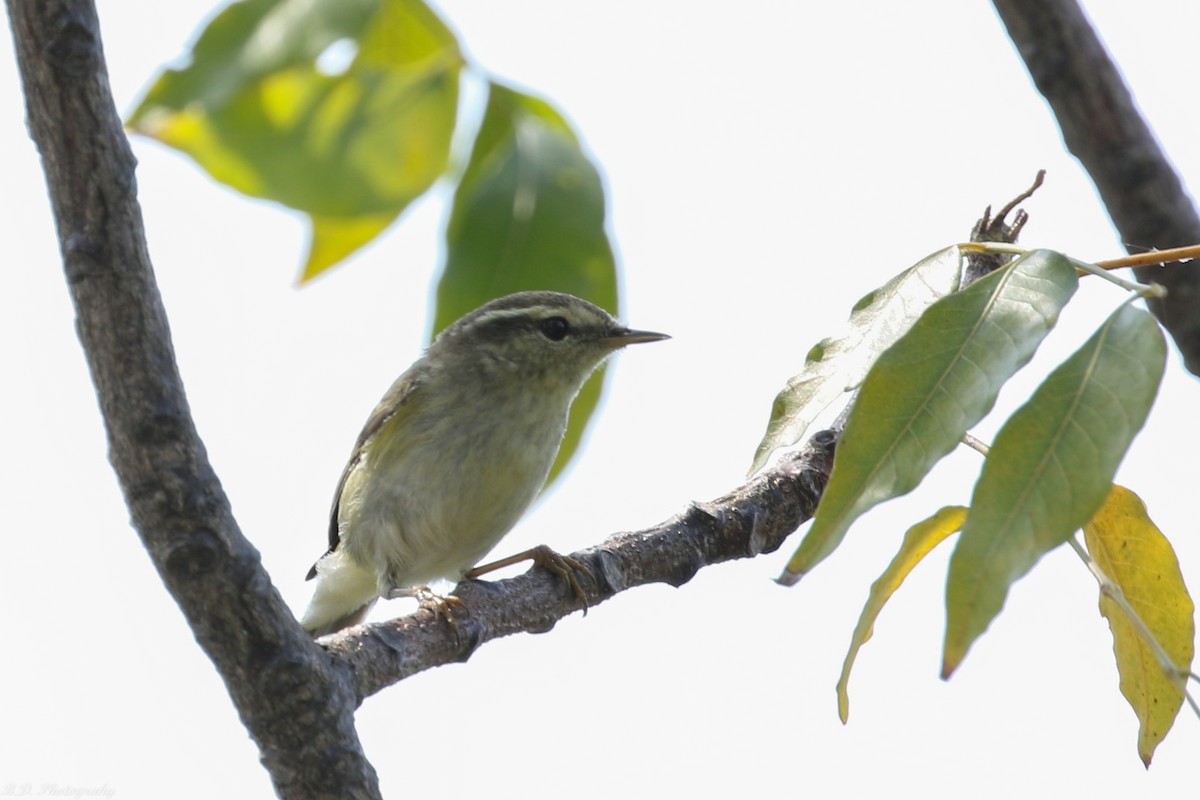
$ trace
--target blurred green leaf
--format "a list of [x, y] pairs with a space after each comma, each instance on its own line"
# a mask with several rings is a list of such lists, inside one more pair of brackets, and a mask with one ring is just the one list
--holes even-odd
[[939, 544], [960, 528], [968, 510], [960, 506], [949, 506], [941, 509], [932, 516], [911, 527], [906, 533], [900, 549], [882, 575], [872, 584], [868, 601], [856, 626], [837, 686], [839, 716], [843, 723], [847, 723], [849, 706], [848, 689], [849, 676], [859, 650], [872, 636], [874, 623], [886, 603], [920, 561]]
[[[453, 34], [421, 0], [247, 0], [230, 5], [215, 18], [196, 41], [188, 66], [163, 72], [129, 119], [130, 128], [189, 154], [216, 179], [246, 194], [273, 200], [307, 213], [313, 220], [311, 249], [302, 277], [307, 280], [376, 236], [446, 170], [458, 99], [458, 74], [464, 60]], [[340, 53], [345, 64], [331, 63], [330, 57]]]
[[1002, 427], [985, 461], [961, 535], [950, 561], [946, 598], [947, 618], [942, 675], [947, 678], [1002, 608], [1010, 585], [1030, 569], [1043, 554], [1063, 543], [1095, 515], [1108, 494], [1115, 471], [1144, 422], [1158, 389], [1165, 363], [1165, 344], [1157, 323], [1147, 312], [1126, 304], [1121, 306], [1078, 351], [1052, 372], [1032, 396]]
[[[1101, 571], [1120, 588], [1127, 601], [1177, 669], [1190, 670], [1195, 652], [1194, 605], [1188, 592], [1173, 547], [1150, 518], [1140, 497], [1122, 486], [1113, 486], [1104, 505], [1084, 528], [1087, 549]], [[1101, 593], [1100, 611], [1109, 622], [1120, 680], [1120, 689], [1139, 719], [1138, 753], [1148, 768], [1155, 749], [1169, 731], [1183, 704], [1185, 694], [1176, 679], [1165, 674], [1161, 664], [1134, 624], [1112, 598]]]
[[960, 288], [962, 257], [957, 247], [950, 247], [927, 257], [858, 301], [852, 310], [846, 331], [842, 336], [826, 338], [810, 349], [802, 372], [790, 379], [774, 400], [767, 430], [756, 451], [751, 469], [752, 474], [762, 468], [774, 450], [797, 443], [814, 419], [842, 395], [858, 386], [879, 354], [897, 340], [932, 302]]
[[[566, 121], [548, 103], [491, 82], [486, 111], [465, 172], [455, 194], [447, 232], [446, 263], [438, 285], [434, 333], [490, 299], [523, 290], [554, 290], [574, 294], [616, 313], [618, 292], [615, 260], [605, 227], [605, 197], [601, 178]], [[570, 423], [550, 480], [556, 476], [574, 452], [601, 394], [602, 372], [587, 382], [573, 405]]]
[[1063, 255], [1042, 249], [1028, 254], [962, 290], [938, 300], [875, 363], [863, 383], [835, 453], [833, 470], [813, 523], [780, 580], [792, 584], [837, 547], [854, 521], [874, 505], [912, 490], [936, 463], [960, 442], [964, 433], [990, 411], [1003, 384], [1030, 359], [1077, 288], [1075, 269]]

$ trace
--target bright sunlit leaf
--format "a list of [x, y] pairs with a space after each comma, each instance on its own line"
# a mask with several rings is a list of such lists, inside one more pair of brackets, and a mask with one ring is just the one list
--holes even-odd
[[843, 723], [847, 723], [849, 707], [848, 686], [849, 676], [859, 650], [872, 636], [874, 623], [886, 603], [921, 560], [939, 544], [960, 529], [968, 510], [959, 506], [949, 506], [941, 509], [932, 516], [911, 527], [906, 533], [900, 549], [882, 575], [872, 584], [867, 602], [856, 626], [837, 686], [839, 717]]
[[279, 202], [308, 214], [313, 220], [313, 240], [302, 278], [312, 277], [379, 233], [446, 170], [458, 103], [458, 74], [464, 60], [453, 34], [421, 0], [243, 0], [224, 9], [199, 36], [186, 67], [164, 71], [128, 120], [131, 128], [188, 154], [216, 179], [244, 193]]
[[[544, 101], [494, 83], [490, 85], [487, 108], [465, 172], [455, 194], [447, 232], [446, 263], [438, 285], [434, 332], [440, 330], [467, 312], [496, 297], [523, 290], [557, 290], [577, 295], [616, 314], [618, 291], [615, 259], [605, 226], [606, 206], [602, 179], [564, 118]], [[568, 431], [550, 476], [552, 480], [573, 454], [601, 394], [602, 372], [590, 378], [573, 404]]]
[[763, 467], [774, 450], [796, 444], [818, 415], [844, 394], [858, 386], [880, 353], [896, 341], [933, 302], [959, 288], [963, 260], [957, 247], [950, 247], [931, 255], [859, 300], [853, 308], [846, 331], [842, 336], [824, 339], [808, 351], [803, 371], [789, 380], [774, 400], [767, 431], [757, 449], [751, 469], [754, 473]]
[[985, 461], [961, 535], [951, 559], [947, 585], [947, 624], [942, 675], [947, 678], [957, 667], [972, 644], [1000, 611], [1011, 584], [1030, 570], [1043, 554], [1063, 543], [1095, 514], [1108, 494], [1113, 475], [1151, 407], [1163, 373], [1166, 349], [1159, 326], [1147, 312], [1127, 304], [1121, 306], [1078, 351], [1052, 372], [1032, 396], [1002, 427]]
[[301, 281], [309, 280], [325, 269], [335, 264], [377, 236], [395, 220], [396, 215], [391, 212], [373, 216], [369, 215], [348, 218], [316, 216], [311, 216], [311, 243], [308, 257], [301, 274]]
[[[1132, 608], [1178, 669], [1189, 671], [1195, 654], [1194, 606], [1183, 579], [1176, 556], [1168, 540], [1149, 518], [1145, 505], [1137, 495], [1122, 486], [1113, 486], [1104, 505], [1084, 528], [1086, 547], [1103, 573], [1119, 587]], [[1156, 747], [1170, 729], [1185, 699], [1180, 684], [1164, 673], [1162, 666], [1127, 615], [1111, 597], [1100, 595], [1100, 611], [1109, 622], [1120, 679], [1120, 689], [1139, 719], [1138, 753], [1147, 767]]]
[[899, 340], [880, 356], [863, 383], [839, 443], [829, 484], [824, 492], [813, 525], [788, 565], [781, 582], [793, 582], [836, 549], [855, 520], [876, 504], [913, 490], [935, 464], [960, 442], [964, 433], [990, 411], [1003, 384], [1029, 360], [1078, 286], [1074, 268], [1063, 255], [1042, 249], [1027, 255], [967, 287], [934, 303]]

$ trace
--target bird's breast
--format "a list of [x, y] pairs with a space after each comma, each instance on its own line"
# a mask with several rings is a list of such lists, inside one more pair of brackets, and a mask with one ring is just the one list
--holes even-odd
[[396, 585], [407, 586], [442, 578], [456, 579], [489, 552], [526, 511], [543, 486], [566, 427], [566, 407], [552, 415], [518, 407], [505, 408], [501, 398], [494, 398], [492, 405], [479, 408], [494, 423], [482, 426], [458, 413], [427, 420], [407, 420], [407, 436], [384, 429], [365, 450], [357, 471], [346, 483], [339, 522], [344, 543], [359, 563], [386, 567]]

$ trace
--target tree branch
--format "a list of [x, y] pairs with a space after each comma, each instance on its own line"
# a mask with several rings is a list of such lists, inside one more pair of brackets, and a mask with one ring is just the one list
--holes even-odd
[[[1130, 252], [1200, 243], [1200, 216], [1178, 177], [1137, 108], [1118, 71], [1076, 2], [1069, 0], [994, 0], [995, 6], [1033, 80], [1054, 111], [1066, 145], [1088, 171], [1103, 200], [1113, 222]], [[1190, 371], [1200, 376], [1200, 317], [1195, 310], [1200, 304], [1200, 264], [1193, 262], [1135, 269], [1141, 282], [1157, 281], [1169, 290], [1166, 298], [1148, 300], [1150, 307], [1175, 340]]]
[[[773, 551], [813, 513], [828, 479], [839, 430], [818, 431], [798, 452], [724, 496], [708, 504], [693, 504], [674, 518], [644, 531], [614, 535], [599, 545], [570, 554], [590, 569], [593, 579], [582, 579], [589, 606], [595, 606], [627, 589], [652, 583], [685, 584], [703, 567]], [[464, 581], [453, 591], [467, 610], [453, 628], [424, 610], [396, 620], [360, 626], [322, 640], [331, 653], [345, 660], [353, 669], [359, 700], [431, 666], [467, 660], [482, 643], [518, 632], [542, 632], [550, 630], [558, 620], [579, 609], [579, 601], [562, 580], [543, 569], [535, 569], [515, 578], [496, 582]]]
[[77, 330], [87, 358], [107, 430], [111, 459], [136, 528], [167, 588], [184, 613], [199, 642], [219, 670], [243, 721], [256, 741], [279, 794], [285, 797], [379, 797], [376, 775], [364, 756], [353, 725], [354, 691], [348, 669], [314, 645], [301, 630], [264, 571], [257, 551], [241, 534], [193, 424], [176, 365], [167, 322], [148, 256], [140, 210], [135, 197], [134, 160], [111, 96], [95, 8], [90, 0], [7, 0], [26, 101], [29, 128], [41, 154], [58, 231], [65, 273], [77, 316]]

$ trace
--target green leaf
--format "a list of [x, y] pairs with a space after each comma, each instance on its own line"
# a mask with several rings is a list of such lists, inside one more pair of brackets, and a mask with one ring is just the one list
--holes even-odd
[[934, 253], [859, 300], [852, 310], [846, 332], [841, 336], [824, 339], [809, 350], [802, 373], [791, 378], [775, 398], [767, 430], [757, 449], [750, 472], [755, 472], [763, 467], [774, 450], [796, 444], [819, 414], [840, 397], [860, 384], [878, 355], [895, 341], [936, 300], [959, 289], [962, 270], [962, 257], [956, 245]]
[[[421, 0], [248, 0], [230, 5], [211, 22], [196, 42], [188, 66], [164, 71], [128, 120], [131, 128], [188, 154], [216, 179], [246, 194], [276, 201], [309, 214], [313, 221], [313, 240], [302, 278], [310, 278], [374, 237], [445, 171], [458, 103], [458, 75], [464, 60], [453, 34]], [[348, 58], [346, 69], [332, 70], [320, 58], [337, 45]]]
[[[547, 103], [492, 82], [484, 118], [467, 167], [455, 195], [447, 231], [446, 263], [438, 285], [434, 332], [439, 331], [464, 314], [495, 297], [523, 290], [555, 290], [574, 294], [616, 313], [618, 289], [615, 259], [605, 227], [605, 198], [601, 177], [563, 117]], [[602, 372], [587, 382], [574, 403], [567, 433], [550, 477], [552, 481], [574, 452], [601, 394]]]
[[1076, 274], [1069, 261], [1061, 254], [1039, 249], [965, 288], [934, 303], [900, 339], [880, 356], [863, 383], [835, 453], [834, 467], [812, 526], [779, 581], [792, 584], [836, 549], [855, 520], [876, 504], [913, 490], [933, 466], [960, 442], [964, 433], [990, 411], [1003, 384], [1029, 360], [1078, 286]]
[[967, 514], [967, 509], [960, 506], [948, 506], [941, 509], [932, 516], [913, 526], [907, 531], [900, 549], [885, 571], [871, 586], [869, 597], [856, 626], [837, 686], [839, 716], [843, 724], [847, 722], [849, 709], [848, 686], [849, 676], [859, 650], [872, 636], [874, 623], [886, 603], [920, 561], [939, 544], [960, 528]]
[[[1194, 605], [1186, 588], [1173, 547], [1150, 518], [1140, 497], [1122, 486], [1113, 486], [1105, 504], [1084, 528], [1086, 547], [1101, 571], [1120, 588], [1126, 600], [1173, 663], [1179, 670], [1189, 671], [1195, 654]], [[1099, 610], [1109, 622], [1120, 680], [1120, 689], [1139, 719], [1138, 753], [1148, 768], [1155, 749], [1169, 731], [1184, 701], [1184, 692], [1175, 678], [1165, 674], [1159, 660], [1117, 602], [1102, 592]]]
[[1063, 543], [1093, 516], [1106, 498], [1116, 470], [1153, 403], [1164, 370], [1165, 344], [1157, 324], [1148, 313], [1125, 303], [1075, 354], [1053, 371], [1031, 397], [1004, 425], [987, 457], [971, 503], [969, 515], [950, 562], [947, 589], [947, 622], [942, 675], [947, 678], [958, 666], [972, 644], [1001, 610], [1010, 585], [1026, 573], [1043, 554]]

